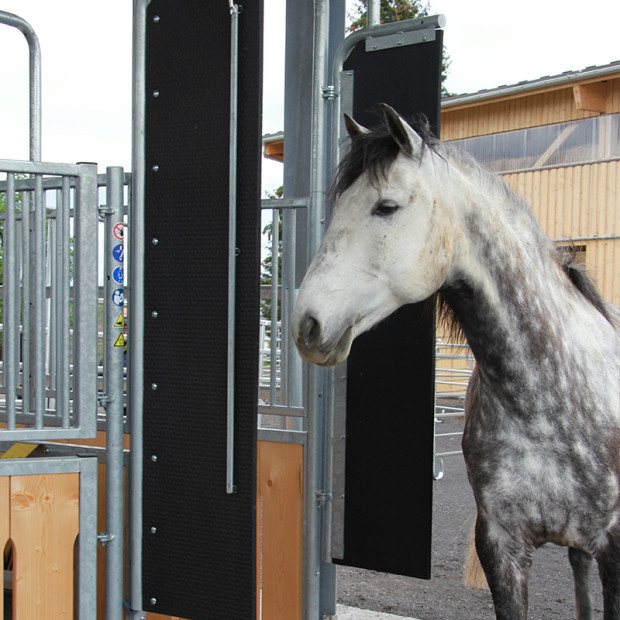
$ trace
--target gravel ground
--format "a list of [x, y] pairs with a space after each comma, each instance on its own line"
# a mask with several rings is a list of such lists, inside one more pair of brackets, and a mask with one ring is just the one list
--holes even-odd
[[[491, 620], [495, 619], [490, 594], [487, 590], [474, 590], [463, 586], [462, 575], [475, 508], [473, 496], [468, 483], [462, 456], [451, 456], [444, 459], [444, 478], [434, 482], [432, 579], [427, 581], [347, 567], [338, 567], [338, 603], [350, 606], [424, 620]], [[576, 617], [571, 570], [566, 549], [548, 545], [537, 551], [530, 577], [529, 594], [529, 618], [537, 620], [565, 620]], [[591, 589], [595, 608], [594, 618], [602, 618], [602, 594], [596, 571], [593, 570]], [[460, 437], [438, 439], [437, 452], [459, 449]], [[462, 428], [462, 420], [444, 422], [440, 431], [447, 432]]]

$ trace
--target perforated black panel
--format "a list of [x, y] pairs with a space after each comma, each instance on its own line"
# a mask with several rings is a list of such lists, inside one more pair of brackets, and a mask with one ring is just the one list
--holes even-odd
[[[432, 501], [434, 383], [434, 301], [402, 308], [375, 329], [355, 340], [347, 366], [347, 406], [344, 558], [338, 562], [348, 565], [423, 578], [430, 578]], [[345, 69], [354, 71], [354, 118], [370, 128], [378, 122], [377, 104], [385, 101], [405, 117], [422, 112], [438, 134], [442, 31], [437, 31], [438, 39], [433, 42], [367, 53], [363, 42], [354, 49], [345, 64]]]
[[143, 595], [145, 610], [192, 619], [253, 618], [255, 614], [255, 490], [257, 382], [258, 374], [260, 142], [261, 129], [262, 1], [245, 0], [239, 22], [239, 90], [238, 191], [235, 405], [235, 482], [239, 491], [231, 496], [226, 493], [226, 421], [228, 246], [230, 47], [230, 18], [227, 2], [214, 3], [201, 0], [153, 0], [148, 7], [146, 61], [146, 150], [145, 349]]

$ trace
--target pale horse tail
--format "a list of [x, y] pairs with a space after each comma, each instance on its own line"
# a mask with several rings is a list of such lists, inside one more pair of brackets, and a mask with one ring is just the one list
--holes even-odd
[[475, 547], [475, 528], [476, 518], [474, 517], [470, 532], [469, 546], [464, 568], [464, 582], [465, 586], [477, 589], [488, 589], [488, 584]]

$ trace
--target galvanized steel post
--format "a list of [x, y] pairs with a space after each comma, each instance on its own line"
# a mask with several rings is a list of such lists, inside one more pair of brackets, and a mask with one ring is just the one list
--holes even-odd
[[[317, 620], [322, 612], [320, 605], [320, 587], [321, 583], [323, 526], [322, 503], [317, 501], [317, 493], [323, 493], [325, 481], [324, 471], [326, 434], [326, 401], [324, 397], [327, 371], [314, 365], [307, 365], [307, 415], [308, 423], [306, 469], [306, 537], [305, 544], [306, 560], [304, 617], [308, 620]], [[323, 88], [326, 84], [329, 34], [329, 0], [314, 0], [314, 39], [312, 89], [313, 96], [311, 154], [310, 201], [308, 212], [308, 257], [314, 256], [322, 242], [325, 204], [324, 200], [326, 184], [325, 160], [327, 101], [323, 96]]]
[[106, 421], [106, 531], [107, 535], [106, 552], [106, 619], [115, 620], [122, 614], [123, 596], [123, 527], [124, 487], [123, 437], [124, 433], [123, 373], [125, 345], [124, 290], [124, 238], [123, 205], [124, 181], [123, 169], [119, 167], [108, 167], [106, 173], [106, 207], [105, 211], [104, 300], [105, 317], [104, 332], [104, 368]]
[[143, 382], [144, 302], [143, 298], [144, 280], [144, 177], [145, 165], [144, 142], [145, 114], [145, 71], [146, 11], [150, 0], [133, 0], [133, 80], [132, 106], [133, 112], [132, 145], [132, 182], [129, 212], [130, 248], [128, 311], [128, 409], [131, 439], [131, 447], [128, 477], [129, 497], [128, 573], [129, 577], [128, 594], [130, 611], [128, 617], [142, 617], [142, 487], [143, 465]]

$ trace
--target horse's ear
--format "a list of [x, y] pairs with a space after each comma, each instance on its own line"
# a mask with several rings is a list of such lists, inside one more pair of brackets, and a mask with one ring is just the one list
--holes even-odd
[[401, 150], [409, 155], [413, 155], [415, 145], [419, 142], [420, 138], [415, 132], [398, 114], [393, 108], [386, 104], [380, 104], [383, 111], [386, 124], [391, 135], [398, 145]]
[[349, 136], [352, 138], [369, 132], [370, 131], [358, 123], [352, 118], [347, 114], [345, 112], [344, 116], [345, 126]]

